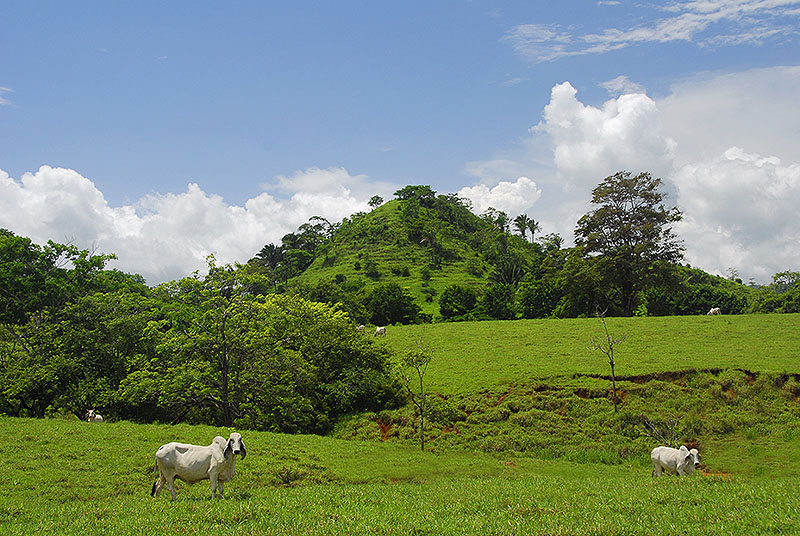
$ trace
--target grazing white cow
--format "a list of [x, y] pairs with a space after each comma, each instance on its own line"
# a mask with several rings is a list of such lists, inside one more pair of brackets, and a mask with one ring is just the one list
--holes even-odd
[[688, 450], [685, 445], [677, 449], [664, 446], [660, 446], [653, 449], [651, 453], [651, 458], [653, 465], [653, 476], [659, 477], [664, 470], [669, 474], [676, 474], [680, 476], [690, 476], [700, 465], [701, 459], [697, 449]]
[[366, 326], [362, 324], [357, 327], [357, 331], [362, 332], [364, 331], [365, 327]]
[[94, 423], [98, 423], [103, 422], [103, 418], [100, 414], [96, 413], [94, 409], [89, 409], [86, 414], [86, 418], [87, 422]]
[[711, 308], [708, 312], [707, 315], [721, 315], [721, 309], [718, 307], [713, 307], [715, 308]]
[[376, 327], [376, 330], [374, 335], [375, 337], [380, 336], [386, 336], [386, 327], [382, 326], [378, 327]]
[[158, 497], [165, 483], [174, 501], [176, 497], [174, 482], [176, 478], [189, 483], [194, 483], [202, 480], [210, 479], [212, 501], [218, 488], [219, 498], [223, 498], [224, 483], [232, 479], [235, 474], [235, 455], [241, 454], [241, 459], [245, 458], [246, 450], [240, 434], [233, 432], [227, 441], [221, 436], [216, 436], [210, 446], [199, 446], [172, 442], [160, 447], [156, 453], [154, 470], [156, 476], [151, 493], [153, 497]]

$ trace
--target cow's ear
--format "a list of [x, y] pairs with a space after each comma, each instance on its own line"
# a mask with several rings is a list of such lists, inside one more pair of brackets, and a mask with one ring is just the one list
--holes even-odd
[[225, 459], [228, 459], [232, 453], [232, 443], [230, 439], [229, 439], [223, 454]]
[[240, 439], [239, 444], [240, 442], [240, 447], [241, 459], [244, 459], [246, 455], [246, 450], [244, 442]]

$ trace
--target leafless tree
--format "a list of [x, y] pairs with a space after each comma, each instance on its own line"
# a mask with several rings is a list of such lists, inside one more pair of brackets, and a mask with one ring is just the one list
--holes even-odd
[[405, 385], [412, 402], [420, 414], [420, 438], [421, 450], [424, 450], [425, 439], [424, 438], [424, 417], [427, 406], [426, 404], [427, 394], [424, 389], [424, 384], [423, 379], [433, 355], [430, 349], [426, 349], [423, 345], [422, 339], [418, 339], [417, 348], [407, 352], [403, 359], [403, 363], [406, 368], [412, 368], [419, 382], [419, 391], [411, 387], [411, 378], [405, 374]]
[[680, 423], [680, 418], [669, 418], [662, 421], [657, 421], [645, 419], [639, 431], [641, 435], [655, 439], [661, 444], [675, 448], [678, 448], [680, 443], [678, 431]]
[[595, 340], [594, 336], [591, 337], [591, 350], [598, 350], [605, 354], [609, 363], [611, 371], [614, 411], [617, 412], [617, 406], [618, 400], [616, 388], [614, 349], [615, 345], [625, 340], [624, 336], [618, 339], [612, 338], [605, 321], [605, 316], [606, 310], [600, 312], [598, 309], [597, 314], [603, 326], [605, 334], [605, 340], [599, 342]]

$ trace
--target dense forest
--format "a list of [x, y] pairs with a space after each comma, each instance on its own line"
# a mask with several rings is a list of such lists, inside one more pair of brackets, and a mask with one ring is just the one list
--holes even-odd
[[316, 216], [276, 244], [268, 244], [245, 264], [219, 265], [209, 256], [207, 274], [195, 274], [150, 288], [140, 276], [105, 268], [112, 255], [100, 255], [52, 241], [42, 246], [7, 229], [0, 232], [0, 415], [41, 417], [96, 408], [113, 417], [149, 422], [197, 422], [284, 432], [327, 432], [341, 415], [394, 407], [405, 402], [386, 347], [355, 326], [444, 321], [589, 316], [601, 311], [605, 315], [702, 315], [713, 305], [725, 313], [800, 312], [800, 272], [780, 272], [768, 286], [745, 285], [734, 276], [725, 279], [682, 264], [682, 244], [669, 225], [682, 217], [678, 209], [664, 207], [659, 178], [622, 172], [608, 178], [593, 191], [593, 209], [576, 224], [575, 247], [565, 248], [559, 235], [536, 236], [540, 226], [525, 214], [514, 218], [494, 208], [476, 216], [467, 201], [453, 194], [437, 194], [428, 186], [406, 186], [387, 202], [373, 196], [370, 213], [357, 213], [335, 224]]

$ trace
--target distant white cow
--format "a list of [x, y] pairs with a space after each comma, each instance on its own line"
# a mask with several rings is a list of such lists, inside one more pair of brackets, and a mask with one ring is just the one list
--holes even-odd
[[386, 327], [382, 326], [378, 327], [376, 327], [376, 330], [374, 335], [375, 337], [380, 336], [386, 336]]
[[357, 331], [362, 332], [364, 331], [365, 327], [366, 326], [362, 324], [357, 327]]
[[233, 432], [227, 441], [221, 436], [216, 436], [210, 446], [199, 446], [172, 442], [160, 447], [156, 453], [154, 470], [156, 479], [152, 487], [151, 496], [158, 497], [165, 483], [170, 492], [173, 502], [176, 498], [174, 483], [176, 478], [189, 483], [194, 483], [206, 479], [210, 480], [212, 501], [218, 488], [219, 492], [219, 498], [223, 498], [224, 483], [232, 479], [235, 474], [235, 455], [240, 454], [243, 460], [246, 455], [246, 450], [240, 434]]
[[711, 308], [708, 312], [707, 315], [721, 315], [721, 309], [718, 307], [713, 307], [715, 308]]
[[651, 458], [653, 465], [653, 476], [659, 477], [664, 470], [669, 474], [676, 474], [680, 476], [688, 476], [692, 474], [696, 468], [700, 468], [701, 459], [697, 449], [688, 450], [685, 445], [677, 449], [664, 446], [660, 446], [653, 449], [651, 453]]
[[85, 418], [87, 422], [94, 423], [98, 423], [103, 422], [103, 418], [100, 414], [96, 413], [94, 409], [89, 409], [86, 414]]

